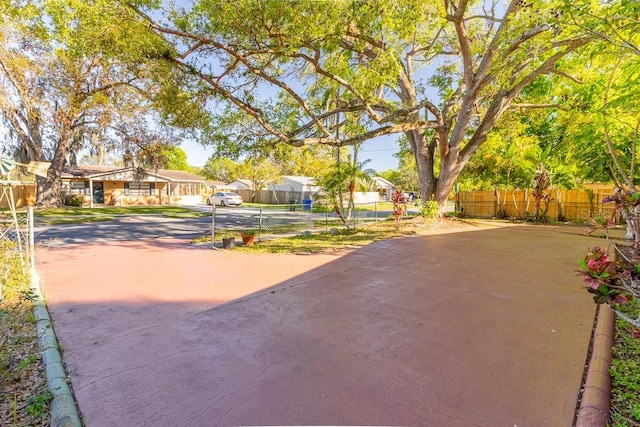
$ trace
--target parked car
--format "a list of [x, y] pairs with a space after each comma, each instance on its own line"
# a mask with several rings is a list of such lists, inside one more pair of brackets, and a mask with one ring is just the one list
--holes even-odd
[[238, 194], [231, 192], [217, 192], [207, 198], [206, 203], [209, 205], [215, 204], [217, 206], [239, 206], [243, 204], [243, 199]]

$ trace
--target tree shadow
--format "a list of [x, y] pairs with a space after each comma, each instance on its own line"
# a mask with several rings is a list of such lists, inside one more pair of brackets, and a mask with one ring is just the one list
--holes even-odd
[[43, 287], [62, 348], [72, 384], [87, 425], [375, 425], [481, 425], [530, 424], [571, 425], [592, 326], [594, 307], [575, 272], [586, 247], [599, 239], [557, 233], [547, 228], [514, 227], [498, 229], [395, 239], [379, 242], [336, 256], [251, 255], [187, 247], [184, 242], [154, 239], [133, 243], [114, 242], [73, 249], [43, 249], [38, 258]]

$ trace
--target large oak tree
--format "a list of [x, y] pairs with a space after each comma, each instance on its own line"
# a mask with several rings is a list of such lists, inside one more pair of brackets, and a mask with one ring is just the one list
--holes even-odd
[[448, 0], [425, 2], [412, 0], [346, 1], [322, 1], [240, 0], [236, 1], [196, 0], [187, 8], [161, 14], [154, 6], [158, 3], [142, 1], [127, 3], [148, 20], [151, 30], [172, 47], [164, 58], [191, 74], [196, 84], [216, 101], [225, 100], [252, 118], [278, 141], [295, 146], [317, 143], [337, 146], [354, 145], [379, 136], [397, 133], [405, 134], [415, 157], [423, 199], [435, 199], [443, 207], [455, 181], [471, 157], [486, 140], [490, 130], [508, 108], [529, 106], [520, 97], [524, 89], [541, 77], [553, 74], [564, 77], [563, 60], [593, 39], [593, 34], [570, 23], [564, 2], [535, 0], [491, 1]]
[[[69, 0], [42, 0], [25, 3], [17, 0], [3, 3], [0, 21], [0, 110], [5, 126], [10, 129], [10, 143], [14, 143], [22, 161], [46, 161], [51, 163], [46, 177], [38, 178], [37, 205], [50, 206], [59, 204], [60, 179], [64, 164], [73, 163], [80, 149], [91, 147], [100, 152], [104, 148], [135, 151], [145, 145], [157, 143], [164, 138], [160, 134], [161, 120], [150, 121], [153, 98], [162, 92], [162, 85], [149, 78], [152, 73], [163, 74], [157, 70], [165, 63], [154, 58], [161, 56], [162, 43], [148, 33], [138, 16], [116, 2], [108, 0], [83, 1]], [[172, 93], [177, 93], [174, 84], [170, 84]]]

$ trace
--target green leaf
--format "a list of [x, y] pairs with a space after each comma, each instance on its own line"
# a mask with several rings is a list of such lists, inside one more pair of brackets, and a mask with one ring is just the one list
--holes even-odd
[[607, 285], [603, 284], [601, 284], [598, 288], [598, 292], [605, 295], [609, 293], [609, 289]]

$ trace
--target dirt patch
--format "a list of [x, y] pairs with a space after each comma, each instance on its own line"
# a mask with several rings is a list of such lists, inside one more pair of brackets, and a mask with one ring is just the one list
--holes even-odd
[[463, 219], [452, 217], [436, 219], [425, 219], [421, 217], [416, 217], [402, 222], [402, 224], [411, 227], [413, 227], [418, 234], [432, 234], [442, 232], [452, 232], [471, 231], [489, 228], [493, 226], [479, 221]]

